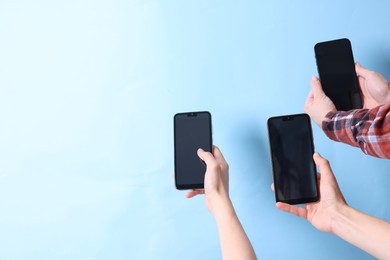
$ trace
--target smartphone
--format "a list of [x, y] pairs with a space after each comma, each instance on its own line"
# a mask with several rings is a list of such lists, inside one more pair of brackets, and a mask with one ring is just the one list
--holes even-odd
[[179, 113], [174, 116], [174, 153], [175, 175], [175, 182], [176, 188], [180, 190], [189, 189], [204, 189], [204, 179], [206, 168], [206, 166], [197, 155], [197, 151], [200, 147], [205, 151], [212, 152], [212, 137], [211, 114], [205, 110], [201, 112], [193, 112]]
[[316, 168], [313, 158], [314, 148], [310, 117], [306, 114], [297, 114], [293, 115], [288, 115], [273, 117], [269, 118], [267, 122], [274, 183], [276, 201], [291, 204], [300, 204], [318, 201], [319, 197]]
[[332, 100], [335, 105], [337, 110], [346, 111], [353, 109], [361, 108], [362, 104], [358, 80], [355, 69], [355, 65], [352, 50], [351, 43], [347, 38], [317, 43], [314, 48], [318, 72], [322, 87], [326, 95]]

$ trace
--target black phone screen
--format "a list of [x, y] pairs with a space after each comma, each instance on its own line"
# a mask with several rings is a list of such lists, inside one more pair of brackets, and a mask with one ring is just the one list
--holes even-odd
[[206, 167], [197, 154], [198, 147], [206, 151], [211, 152], [212, 148], [211, 119], [211, 114], [208, 112], [190, 112], [188, 113], [179, 113], [174, 116], [174, 143], [175, 165], [175, 181], [177, 189], [200, 189], [204, 188], [204, 179]]
[[273, 117], [269, 118], [267, 123], [268, 127], [269, 139], [275, 191], [276, 201], [292, 204], [298, 204], [317, 201], [319, 198], [317, 183], [316, 167], [313, 159], [314, 149], [310, 119], [307, 114], [292, 115]]
[[362, 103], [360, 95], [358, 80], [356, 74], [354, 61], [351, 44], [348, 39], [340, 39], [326, 42], [317, 43], [314, 48], [319, 76], [324, 92], [333, 102], [338, 110], [347, 111], [353, 109], [362, 107]]

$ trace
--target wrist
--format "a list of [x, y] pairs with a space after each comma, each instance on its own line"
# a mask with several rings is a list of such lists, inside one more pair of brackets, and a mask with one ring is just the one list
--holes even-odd
[[217, 222], [220, 222], [235, 216], [235, 211], [231, 201], [228, 195], [220, 194], [219, 194], [214, 197], [213, 206], [213, 214]]
[[331, 218], [331, 228], [330, 233], [337, 235], [341, 232], [340, 231], [347, 222], [351, 215], [353, 210], [351, 207], [345, 204], [346, 205], [342, 205], [337, 208]]

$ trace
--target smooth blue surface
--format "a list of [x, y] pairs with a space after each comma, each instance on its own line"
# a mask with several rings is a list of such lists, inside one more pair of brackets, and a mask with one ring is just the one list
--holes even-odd
[[[184, 192], [176, 191], [171, 176], [173, 169], [173, 116], [176, 112], [208, 110], [213, 114], [214, 141], [222, 150], [230, 165], [231, 198], [259, 258], [266, 259], [372, 259], [369, 255], [334, 236], [319, 232], [305, 221], [276, 210], [273, 193], [269, 187], [272, 181], [266, 126], [266, 120], [269, 116], [303, 112], [303, 104], [309, 90], [311, 76], [316, 74], [313, 46], [316, 42], [346, 37], [352, 41], [355, 58], [367, 67], [380, 72], [390, 79], [390, 49], [389, 16], [390, 2], [386, 1], [142, 1], [111, 0], [99, 1], [86, 0], [48, 1], [2, 0], [0, 4], [0, 259], [217, 259], [221, 257], [216, 226], [201, 197], [190, 200], [184, 199]], [[328, 140], [318, 127], [314, 126], [316, 149], [330, 160], [342, 190], [349, 204], [367, 213], [390, 221], [390, 162], [364, 155], [360, 150]]]

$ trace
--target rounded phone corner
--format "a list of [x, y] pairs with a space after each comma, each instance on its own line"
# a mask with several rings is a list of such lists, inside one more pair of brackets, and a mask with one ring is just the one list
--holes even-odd
[[178, 190], [184, 190], [186, 189], [181, 186], [183, 185], [178, 185], [175, 181], [175, 188]]

